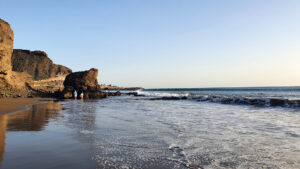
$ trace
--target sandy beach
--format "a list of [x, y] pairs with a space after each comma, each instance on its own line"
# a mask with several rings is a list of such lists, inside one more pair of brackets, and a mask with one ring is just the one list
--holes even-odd
[[0, 114], [10, 113], [25, 109], [26, 107], [26, 106], [35, 104], [39, 102], [40, 101], [46, 101], [51, 99], [39, 98], [6, 98], [4, 99], [0, 99]]
[[196, 1], [169, 0], [161, 1], [58, 1], [32, 1], [2, 0], [0, 14], [0, 169], [174, 169], [247, 169], [251, 168], [288, 169], [300, 169], [300, 40], [300, 1], [263, 1], [259, 0], [237, 1]]

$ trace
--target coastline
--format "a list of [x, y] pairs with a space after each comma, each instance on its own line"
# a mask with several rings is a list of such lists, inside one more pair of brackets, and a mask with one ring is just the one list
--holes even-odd
[[35, 104], [39, 104], [40, 101], [44, 101], [53, 100], [52, 98], [42, 98], [36, 97], [38, 98], [1, 98], [0, 101], [0, 115], [22, 111], [24, 110], [25, 111], [27, 107], [28, 107]]
[[102, 85], [104, 84], [100, 85], [101, 90], [140, 90], [145, 88], [139, 87], [124, 87], [109, 85]]

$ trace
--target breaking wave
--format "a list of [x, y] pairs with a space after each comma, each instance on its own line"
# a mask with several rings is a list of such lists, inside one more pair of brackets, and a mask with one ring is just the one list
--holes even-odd
[[154, 98], [161, 97], [163, 101], [164, 100], [192, 100], [202, 102], [208, 102], [226, 104], [227, 104], [250, 105], [268, 107], [279, 107], [296, 108], [300, 108], [300, 99], [290, 99], [283, 97], [269, 97], [265, 95], [261, 94], [262, 95], [251, 95], [247, 96], [239, 95], [232, 95], [208, 94], [202, 94], [196, 93], [182, 92], [183, 93], [162, 92], [144, 91], [140, 90], [142, 91], [137, 91], [139, 95], [143, 95], [146, 97], [156, 97]]
[[139, 90], [136, 92], [140, 95], [144, 95], [150, 97], [182, 97], [186, 96], [184, 97], [192, 96], [191, 93], [179, 93], [163, 92], [151, 92], [140, 90]]
[[295, 108], [300, 107], [300, 100], [279, 99], [277, 98], [256, 98], [238, 97], [218, 96], [212, 95], [208, 95], [210, 96], [200, 96], [196, 98], [191, 98], [199, 101], [204, 101], [217, 103], [228, 104], [232, 104], [251, 105], [260, 106], [273, 107], [277, 106], [282, 107]]

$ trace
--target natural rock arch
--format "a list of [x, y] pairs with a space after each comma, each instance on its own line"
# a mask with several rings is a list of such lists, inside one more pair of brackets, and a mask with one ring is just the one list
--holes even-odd
[[77, 93], [77, 98], [80, 98], [82, 93], [83, 93], [83, 98], [90, 98], [95, 96], [95, 93], [99, 93], [100, 92], [100, 88], [98, 84], [97, 78], [98, 74], [98, 70], [94, 68], [91, 69], [87, 71], [75, 72], [70, 74], [66, 76], [66, 78], [64, 82], [64, 89], [62, 93], [62, 97], [65, 98], [75, 98], [74, 92], [76, 91]]

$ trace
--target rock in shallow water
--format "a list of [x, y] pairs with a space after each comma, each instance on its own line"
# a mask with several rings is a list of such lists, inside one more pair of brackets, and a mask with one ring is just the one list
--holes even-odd
[[180, 97], [171, 96], [169, 97], [163, 97], [151, 98], [148, 100], [185, 100], [188, 98], [186, 96]]
[[99, 87], [97, 78], [98, 74], [98, 69], [93, 68], [87, 71], [75, 72], [70, 74], [66, 76], [66, 78], [64, 82], [64, 87], [65, 87], [62, 93], [62, 98], [75, 98], [75, 90], [77, 94], [77, 98], [94, 99], [106, 98], [109, 94], [100, 91], [100, 87]]
[[270, 99], [270, 106], [284, 106], [286, 102], [286, 100], [280, 99]]

